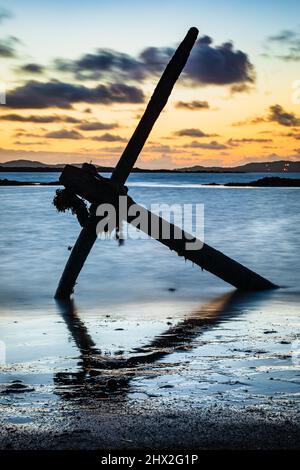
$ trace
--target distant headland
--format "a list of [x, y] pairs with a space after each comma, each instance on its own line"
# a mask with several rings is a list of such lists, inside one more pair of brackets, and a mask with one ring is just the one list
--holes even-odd
[[[156, 173], [160, 172], [167, 173], [253, 173], [300, 173], [300, 161], [279, 160], [281, 161], [265, 162], [255, 162], [233, 167], [205, 166], [198, 165], [187, 167], [172, 169], [144, 169], [136, 167], [131, 171], [136, 173], [143, 172], [147, 172]], [[60, 172], [65, 165], [65, 163], [53, 164], [48, 164], [37, 161], [19, 159], [0, 163], [0, 172]], [[114, 168], [109, 166], [95, 165], [99, 172], [111, 172]], [[73, 163], [73, 165], [81, 167], [82, 163]]]

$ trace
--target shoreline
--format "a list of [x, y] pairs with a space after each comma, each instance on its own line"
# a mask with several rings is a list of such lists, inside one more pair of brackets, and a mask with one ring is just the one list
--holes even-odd
[[[273, 177], [265, 177], [249, 182], [231, 182], [220, 184], [222, 183], [203, 183], [203, 187], [296, 187], [300, 187], [300, 179], [291, 178]], [[4, 179], [0, 179], [0, 186], [63, 186], [60, 181], [48, 182], [37, 182], [21, 181]]]
[[[188, 407], [184, 410], [167, 411], [161, 402], [158, 410], [155, 410], [155, 399], [151, 398], [128, 408], [126, 405], [112, 412], [111, 402], [99, 404], [91, 404], [84, 409], [76, 409], [67, 405], [63, 407], [53, 415], [44, 410], [32, 425], [28, 424], [1, 423], [0, 438], [0, 450], [101, 450], [105, 449], [118, 450], [150, 449], [157, 450], [167, 449], [186, 450], [190, 449], [205, 450], [235, 449], [252, 450], [262, 449], [267, 450], [299, 449], [300, 435], [299, 413], [295, 409], [271, 409], [272, 403], [267, 407], [245, 405], [242, 410], [237, 407], [223, 405]], [[167, 403], [169, 408], [173, 404]]]

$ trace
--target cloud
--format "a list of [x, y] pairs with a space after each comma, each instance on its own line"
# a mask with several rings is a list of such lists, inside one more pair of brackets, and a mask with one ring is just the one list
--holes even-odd
[[125, 142], [128, 140], [118, 135], [111, 134], [109, 133], [105, 133], [104, 135], [92, 137], [91, 140], [99, 141], [114, 142]]
[[117, 123], [112, 123], [92, 122], [85, 122], [87, 123], [83, 123], [77, 126], [78, 129], [83, 131], [87, 131], [106, 130], [114, 129], [118, 127], [119, 127]]
[[12, 17], [12, 13], [8, 10], [2, 7], [0, 7], [0, 23], [4, 22], [3, 21]]
[[272, 121], [279, 123], [280, 125], [287, 126], [300, 126], [300, 118], [295, 115], [295, 114], [290, 112], [286, 112], [280, 105], [276, 104], [272, 106], [270, 106], [270, 111], [269, 120]]
[[296, 116], [294, 113], [285, 111], [281, 105], [276, 104], [269, 107], [269, 114], [265, 116], [259, 116], [241, 121], [233, 123], [232, 122], [232, 126], [241, 126], [249, 124], [258, 124], [264, 122], [276, 122], [281, 125], [288, 127], [292, 126], [296, 127], [300, 126], [300, 117]]
[[168, 154], [177, 155], [177, 158], [181, 158], [184, 154], [190, 154], [190, 151], [185, 150], [183, 146], [182, 145], [178, 145], [174, 146], [174, 145], [170, 146], [166, 144], [153, 143], [153, 145], [146, 145], [146, 146], [143, 152], [148, 154], [153, 153]]
[[190, 102], [178, 101], [175, 105], [176, 108], [180, 108], [189, 110], [194, 111], [198, 110], [209, 109], [210, 107], [208, 102], [206, 101], [201, 101], [195, 100]]
[[138, 81], [143, 80], [149, 76], [157, 75], [161, 73], [173, 54], [174, 50], [170, 48], [162, 48], [148, 47], [142, 51], [138, 57], [134, 57], [124, 53], [108, 49], [99, 49], [94, 53], [89, 53], [82, 55], [78, 60], [58, 59], [53, 64], [58, 71], [65, 72], [72, 72], [77, 80], [97, 80], [101, 79], [114, 80], [122, 78], [124, 79]]
[[88, 131], [105, 130], [114, 129], [119, 127], [117, 123], [104, 123], [96, 121], [83, 121], [80, 119], [71, 116], [55, 114], [51, 115], [33, 115], [25, 116], [17, 114], [10, 114], [0, 115], [0, 120], [15, 122], [32, 123], [44, 124], [61, 122], [65, 123], [78, 124], [77, 129], [84, 131]]
[[[281, 46], [285, 52], [280, 54], [274, 54], [277, 58], [281, 59], [287, 62], [290, 61], [300, 61], [300, 30], [294, 30], [290, 29], [288, 30], [283, 30], [276, 34], [267, 38], [266, 42], [267, 46], [274, 44], [277, 46]], [[266, 55], [269, 57], [272, 55], [270, 53]]]
[[246, 119], [242, 121], [233, 122], [231, 125], [235, 127], [237, 127], [252, 124], [259, 124], [267, 121], [268, 120], [264, 117], [260, 116], [257, 116], [252, 118]]
[[[120, 136], [108, 133], [104, 133], [103, 135], [99, 136], [86, 137], [76, 130], [71, 128], [70, 130], [62, 128], [60, 129], [44, 133], [43, 135], [35, 133], [29, 133], [23, 130], [21, 130], [15, 133], [15, 137], [26, 137], [26, 138], [30, 137], [37, 138], [59, 139], [82, 140], [86, 139], [88, 140], [110, 142], [125, 142], [128, 140]], [[45, 129], [41, 128], [42, 131], [45, 131]]]
[[83, 137], [80, 133], [75, 130], [70, 130], [62, 129], [60, 130], [49, 132], [43, 137], [45, 137], [53, 139], [67, 139], [78, 140], [83, 138]]
[[156, 75], [161, 73], [171, 58], [175, 51], [175, 50], [171, 48], [161, 47], [148, 47], [142, 51], [139, 57], [141, 61], [141, 66], [144, 71], [145, 75]]
[[[29, 138], [27, 137], [34, 138], [39, 138], [43, 137], [39, 134], [35, 133], [28, 133], [22, 129], [20, 130], [14, 134], [16, 138], [17, 137], [24, 137]], [[41, 130], [43, 130], [42, 128]]]
[[192, 141], [192, 142], [183, 146], [185, 148], [199, 148], [213, 150], [218, 150], [227, 149], [228, 147], [227, 145], [220, 143], [216, 141], [212, 141], [209, 143], [201, 143], [196, 141]]
[[229, 42], [224, 43], [219, 46], [212, 46], [213, 40], [208, 36], [204, 36], [197, 41], [193, 49], [189, 60], [185, 68], [185, 76], [195, 84], [209, 84], [222, 85], [240, 83], [254, 83], [255, 77], [254, 68], [249, 59], [247, 54], [239, 50], [235, 50], [233, 44]]
[[134, 86], [117, 83], [106, 85], [101, 84], [93, 88], [89, 88], [82, 85], [77, 85], [56, 80], [45, 83], [31, 80], [7, 93], [6, 102], [6, 106], [12, 108], [41, 108], [57, 107], [66, 109], [71, 108], [73, 104], [83, 102], [92, 104], [103, 103], [101, 104], [124, 103], [140, 103], [144, 101], [144, 96], [142, 90]]
[[5, 58], [13, 58], [17, 57], [17, 54], [16, 47], [20, 42], [16, 37], [12, 36], [11, 36], [4, 39], [0, 39], [0, 57]]
[[28, 63], [21, 66], [20, 66], [19, 70], [22, 72], [34, 74], [42, 74], [44, 70], [44, 66], [41, 65], [36, 63]]
[[[54, 64], [55, 69], [61, 72], [71, 72], [78, 80], [97, 80], [101, 79], [110, 81], [119, 79], [139, 82], [148, 78], [160, 75], [176, 50], [168, 47], [147, 47], [136, 57], [116, 51], [107, 49], [99, 49], [94, 53], [84, 54], [77, 60], [57, 59]], [[203, 36], [195, 44], [181, 78], [182, 82], [195, 85], [206, 85], [211, 84], [222, 85], [245, 84], [244, 87], [237, 88], [233, 91], [246, 91], [246, 84], [254, 84], [255, 78], [254, 68], [245, 52], [235, 49], [230, 41], [217, 46], [212, 46], [213, 40], [208, 36]]]
[[249, 92], [253, 90], [253, 86], [251, 86], [247, 83], [238, 83], [240, 84], [235, 84], [230, 87], [230, 93], [233, 94], [247, 92]]
[[60, 71], [65, 72], [72, 72], [77, 79], [82, 80], [98, 80], [101, 78], [120, 78], [120, 76], [137, 80], [144, 78], [144, 74], [141, 62], [130, 55], [107, 49], [99, 49], [94, 53], [85, 54], [76, 60], [57, 59], [55, 62], [55, 68]]
[[297, 37], [298, 36], [297, 32], [296, 32], [292, 30], [282, 30], [282, 31], [274, 35], [269, 36], [267, 39], [268, 41], [273, 42], [278, 42], [282, 43], [283, 42], [290, 43], [294, 41]]
[[17, 114], [8, 114], [0, 116], [0, 120], [10, 121], [15, 122], [19, 122], [42, 123], [50, 123], [61, 122], [72, 123], [76, 124], [81, 122], [81, 120], [70, 116], [53, 114], [55, 115], [35, 115], [25, 116]]
[[124, 151], [124, 147], [122, 146], [111, 146], [107, 147], [101, 147], [101, 149], [98, 149], [102, 152], [105, 152], [105, 155], [110, 154], [120, 154]]
[[191, 128], [189, 129], [183, 129], [176, 132], [174, 134], [178, 136], [185, 136], [202, 138], [203, 137], [213, 137], [217, 135], [215, 134], [207, 134], [199, 129]]
[[289, 53], [280, 55], [277, 55], [277, 59], [278, 58], [286, 62], [296, 62], [300, 61], [299, 45], [295, 50], [291, 49], [291, 50]]
[[166, 153], [175, 152], [174, 148], [173, 150], [169, 145], [159, 144], [155, 144], [157, 145], [147, 145], [144, 150], [145, 153], [149, 152], [150, 153]]
[[142, 167], [154, 169], [158, 170], [161, 169], [173, 167], [176, 163], [176, 160], [172, 156], [168, 154], [168, 155], [163, 154], [156, 158], [151, 157], [143, 154], [141, 157], [141, 165], [137, 166]]
[[28, 144], [28, 146], [37, 145], [43, 145], [47, 143], [44, 141], [35, 141], [27, 142], [19, 141], [15, 141], [14, 144], [17, 145], [27, 146]]
[[228, 140], [228, 144], [234, 146], [235, 146], [241, 143], [266, 143], [271, 142], [274, 140], [267, 138], [242, 138], [238, 139], [232, 138]]
[[239, 50], [235, 50], [233, 44], [229, 42], [224, 43], [219, 46], [213, 46], [213, 39], [208, 36], [203, 36], [195, 44], [183, 73], [183, 78], [189, 85], [192, 81], [192, 85], [205, 85], [212, 84], [216, 85], [241, 84], [245, 84], [244, 88], [237, 89], [234, 91], [245, 91], [246, 85], [254, 83], [255, 77], [254, 68], [249, 59], [246, 53]]
[[291, 137], [297, 140], [300, 140], [300, 133], [298, 132], [289, 132], [291, 133], [281, 134], [286, 137]]

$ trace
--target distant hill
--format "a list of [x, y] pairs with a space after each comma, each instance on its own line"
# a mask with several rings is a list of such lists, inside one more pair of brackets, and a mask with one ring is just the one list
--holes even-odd
[[[215, 173], [224, 172], [228, 173], [245, 172], [259, 172], [264, 173], [268, 172], [273, 173], [287, 173], [300, 172], [300, 161], [296, 161], [280, 160], [282, 161], [268, 162], [255, 162], [233, 167], [221, 167], [215, 166], [211, 167], [207, 167], [199, 165], [171, 170], [163, 169], [154, 170], [135, 168], [134, 167], [133, 172], [190, 172], [196, 173], [201, 172], [211, 172]], [[53, 172], [59, 172], [65, 165], [65, 163], [53, 164], [47, 164], [37, 161], [25, 160], [19, 159], [21, 160], [14, 160], [3, 163], [0, 164], [0, 172], [11, 172], [15, 171], [20, 172], [26, 171]], [[100, 172], [111, 172], [113, 167], [95, 165]], [[81, 163], [74, 163], [75, 166], [81, 166]]]
[[[15, 172], [13, 171], [20, 172], [27, 172], [31, 171], [36, 172], [58, 172], [62, 170], [66, 164], [65, 163], [51, 164], [46, 164], [42, 162], [22, 159], [14, 160], [2, 163], [0, 163], [0, 172]], [[106, 172], [111, 172], [113, 168], [111, 167], [100, 166], [96, 165], [99, 171]], [[71, 163], [75, 166], [81, 167], [82, 163]]]
[[20, 159], [18, 160], [14, 160], [3, 163], [0, 164], [1, 166], [7, 168], [5, 167], [11, 168], [11, 167], [15, 168], [20, 167], [32, 167], [30, 168], [37, 167], [45, 167], [50, 166], [46, 164], [38, 161], [33, 161], [24, 159]]
[[280, 160], [282, 161], [268, 162], [255, 162], [233, 167], [209, 167], [199, 166], [187, 167], [179, 169], [176, 171], [185, 172], [263, 172], [300, 172], [300, 161], [296, 161]]

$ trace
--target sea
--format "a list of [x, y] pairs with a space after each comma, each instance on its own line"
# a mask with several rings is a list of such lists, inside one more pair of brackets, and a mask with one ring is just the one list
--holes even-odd
[[[300, 174], [226, 173], [132, 173], [127, 183], [129, 193], [135, 201], [150, 208], [152, 204], [202, 205], [203, 209], [202, 234], [205, 242], [275, 283], [280, 288], [267, 292], [239, 294], [233, 287], [175, 254], [155, 240], [130, 237], [122, 246], [113, 238], [100, 238], [95, 244], [76, 284], [72, 302], [66, 306], [53, 299], [60, 276], [80, 230], [77, 220], [71, 213], [58, 213], [52, 203], [57, 186], [0, 186], [0, 387], [3, 392], [0, 396], [4, 422], [15, 422], [22, 416], [30, 422], [35, 420], [38, 406], [62, 401], [80, 389], [81, 398], [95, 370], [94, 376], [121, 378], [112, 396], [119, 400], [133, 401], [157, 397], [157, 403], [167, 402], [176, 408], [220, 402], [243, 406], [245, 402], [252, 405], [281, 406], [288, 400], [295, 407], [299, 406], [300, 372], [300, 188], [223, 187], [226, 182], [250, 182], [266, 176], [300, 178]], [[3, 173], [1, 179], [38, 182], [57, 181], [59, 173]], [[14, 393], [15, 383], [24, 384], [24, 393]], [[96, 359], [92, 363], [86, 359], [92, 356]], [[95, 384], [94, 393], [101, 391]]]

